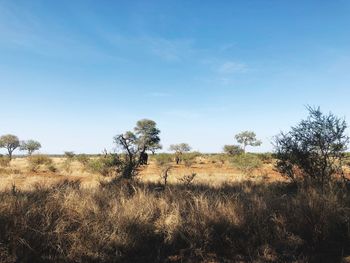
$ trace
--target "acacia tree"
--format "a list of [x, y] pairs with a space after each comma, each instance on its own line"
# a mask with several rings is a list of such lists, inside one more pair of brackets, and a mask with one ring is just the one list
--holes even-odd
[[28, 140], [26, 141], [22, 141], [20, 145], [20, 150], [23, 151], [27, 151], [29, 156], [32, 155], [33, 152], [40, 149], [41, 147], [41, 146], [40, 142], [33, 140]]
[[157, 143], [153, 143], [155, 144], [150, 145], [149, 150], [152, 154], [153, 156], [157, 150], [161, 150], [163, 147], [159, 142]]
[[245, 153], [247, 145], [248, 146], [259, 146], [263, 143], [261, 141], [256, 138], [256, 134], [252, 131], [244, 131], [240, 133], [236, 135], [235, 134], [235, 138], [238, 143], [242, 145], [243, 152]]
[[323, 189], [326, 182], [331, 179], [332, 175], [337, 174], [343, 175], [342, 164], [349, 138], [345, 133], [347, 126], [345, 120], [341, 119], [330, 113], [325, 115], [317, 108], [307, 107], [309, 114], [308, 119], [303, 120], [296, 126], [291, 128], [291, 131], [276, 136], [274, 145], [277, 162], [276, 167], [280, 172], [295, 181], [297, 174], [301, 174], [303, 178], [309, 178], [313, 181], [320, 183]]
[[147, 151], [155, 150], [156, 149], [161, 147], [160, 144], [160, 139], [159, 135], [160, 131], [156, 126], [156, 122], [152, 120], [146, 119], [142, 119], [137, 122], [134, 131], [137, 138], [137, 143], [140, 153], [143, 154]]
[[183, 153], [191, 151], [191, 147], [186, 143], [182, 143], [178, 144], [173, 144], [169, 146], [169, 150], [175, 152], [175, 160], [176, 164], [180, 164], [178, 163], [181, 161], [181, 157], [180, 157]]
[[173, 144], [169, 146], [169, 150], [172, 151], [182, 153], [188, 152], [192, 149], [191, 148], [187, 143], [182, 143], [178, 144]]
[[17, 136], [9, 134], [8, 134], [0, 137], [0, 148], [4, 148], [7, 149], [10, 160], [12, 159], [12, 155], [13, 151], [19, 147], [20, 146], [20, 142]]
[[122, 173], [122, 177], [129, 179], [136, 175], [137, 169], [140, 166], [142, 159], [141, 159], [147, 151], [151, 151], [157, 145], [159, 145], [160, 139], [159, 135], [160, 131], [156, 126], [156, 122], [152, 120], [144, 119], [137, 122], [134, 132], [128, 130], [125, 134], [120, 134], [114, 137], [114, 141], [119, 148], [123, 151], [125, 155], [124, 162], [120, 165], [122, 165], [121, 171]]

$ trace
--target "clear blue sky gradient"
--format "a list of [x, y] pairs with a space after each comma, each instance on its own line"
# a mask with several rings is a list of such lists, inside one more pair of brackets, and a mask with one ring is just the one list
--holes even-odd
[[282, 0], [232, 1], [76, 1], [32, 1], [0, 0], [0, 89], [1, 95], [0, 134], [14, 133], [22, 139], [37, 139], [43, 144], [43, 153], [61, 153], [69, 150], [77, 152], [98, 153], [104, 149], [113, 150], [113, 135], [133, 128], [136, 121], [143, 118], [155, 119], [161, 131], [161, 139], [165, 149], [172, 143], [188, 142], [195, 150], [206, 152], [221, 151], [223, 144], [234, 144], [234, 134], [244, 130], [254, 130], [264, 144], [255, 151], [268, 151], [272, 149], [271, 138], [282, 130], [286, 130], [307, 115], [305, 105], [321, 106], [322, 111], [330, 111], [350, 121], [350, 1], [344, 0], [320, 1], [286, 1]]

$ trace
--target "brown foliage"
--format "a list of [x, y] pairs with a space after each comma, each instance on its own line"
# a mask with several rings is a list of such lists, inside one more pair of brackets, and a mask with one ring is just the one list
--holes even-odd
[[248, 182], [224, 186], [218, 189], [203, 185], [170, 185], [162, 192], [157, 191], [157, 185], [136, 183], [127, 181], [120, 181], [111, 185], [105, 185], [93, 191], [80, 189], [79, 182], [65, 182], [50, 189], [37, 189], [31, 192], [8, 191], [0, 193], [0, 257], [3, 262], [162, 262], [166, 261], [191, 262], [220, 262], [224, 261], [257, 262], [302, 262], [317, 261], [319, 255], [323, 259], [330, 258], [335, 262], [342, 255], [350, 253], [349, 231], [348, 220], [350, 213], [348, 206], [350, 199], [348, 192], [338, 187], [332, 187], [328, 193], [324, 194], [313, 188], [295, 188], [290, 185], [282, 184], [271, 185]]

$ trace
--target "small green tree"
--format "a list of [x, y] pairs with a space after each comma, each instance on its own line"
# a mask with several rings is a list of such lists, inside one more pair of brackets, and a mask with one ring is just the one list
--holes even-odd
[[33, 152], [38, 150], [42, 147], [41, 146], [40, 142], [33, 140], [28, 140], [26, 141], [22, 141], [20, 145], [20, 150], [23, 151], [27, 151], [29, 156], [32, 155]]
[[4, 148], [7, 149], [10, 160], [12, 159], [12, 155], [14, 150], [18, 148], [20, 146], [20, 142], [17, 136], [9, 134], [8, 134], [0, 137], [0, 148]]
[[294, 127], [287, 133], [282, 133], [275, 138], [275, 155], [277, 159], [277, 168], [281, 173], [294, 180], [297, 174], [301, 174], [305, 178], [309, 178], [313, 181], [320, 183], [323, 189], [325, 183], [335, 174], [343, 175], [342, 164], [349, 139], [345, 133], [347, 126], [345, 120], [339, 118], [331, 113], [327, 114], [323, 114], [319, 108], [308, 107], [309, 115], [307, 119], [301, 121], [298, 125]]
[[240, 133], [236, 135], [235, 134], [235, 138], [238, 143], [242, 145], [243, 152], [245, 153], [246, 151], [246, 147], [249, 146], [259, 146], [263, 143], [261, 141], [256, 138], [256, 134], [252, 131], [244, 131]]
[[231, 155], [238, 155], [242, 153], [243, 153], [243, 149], [240, 146], [236, 145], [224, 145], [223, 150], [226, 154]]

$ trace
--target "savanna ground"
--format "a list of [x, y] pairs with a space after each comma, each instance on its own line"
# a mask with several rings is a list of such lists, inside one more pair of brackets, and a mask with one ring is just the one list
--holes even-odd
[[[112, 178], [108, 176], [104, 176], [99, 173], [87, 168], [77, 160], [73, 159], [70, 161], [63, 157], [51, 157], [55, 171], [51, 171], [42, 165], [35, 171], [32, 170], [27, 158], [17, 158], [12, 160], [8, 166], [0, 168], [0, 174], [1, 178], [0, 187], [2, 191], [11, 189], [14, 185], [19, 190], [30, 190], [36, 187], [49, 187], [65, 180], [72, 181], [79, 181], [81, 188], [94, 188], [99, 186], [101, 182], [109, 182]], [[231, 164], [225, 156], [217, 154], [218, 155], [204, 155], [195, 157], [191, 164], [186, 166], [183, 162], [177, 165], [174, 161], [170, 163], [171, 168], [169, 172], [168, 182], [174, 184], [181, 182], [181, 177], [194, 173], [196, 174], [193, 183], [209, 184], [212, 186], [219, 186], [225, 183], [229, 183], [248, 180], [271, 182], [286, 180], [274, 169], [273, 162], [262, 162], [260, 167], [248, 174]], [[160, 177], [162, 170], [161, 165], [158, 165], [154, 156], [150, 156], [150, 160], [148, 165], [141, 168], [137, 177], [138, 181], [156, 183], [162, 181]], [[98, 157], [91, 157], [92, 160]]]
[[[350, 197], [346, 185], [332, 183], [326, 193], [307, 185], [297, 187], [289, 182], [274, 170], [274, 159], [262, 160], [258, 168], [248, 170], [232, 163], [224, 155], [203, 155], [195, 157], [190, 163], [175, 165], [172, 161], [166, 188], [161, 177], [163, 168], [152, 155], [150, 164], [141, 168], [137, 180], [117, 180], [92, 171], [76, 159], [69, 160], [63, 157], [54, 157], [49, 165], [32, 168], [26, 158], [16, 158], [7, 166], [0, 168], [0, 262], [346, 262], [346, 258], [350, 253]], [[191, 174], [195, 174], [194, 179], [183, 180]]]

